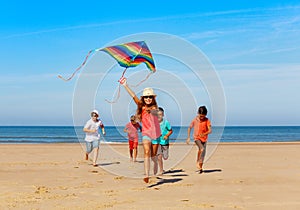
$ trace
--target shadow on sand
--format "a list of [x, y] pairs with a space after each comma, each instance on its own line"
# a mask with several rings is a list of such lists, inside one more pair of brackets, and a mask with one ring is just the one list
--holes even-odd
[[182, 180], [181, 178], [174, 178], [168, 179], [158, 178], [159, 180], [158, 182], [147, 187], [150, 188], [156, 187], [158, 186], [169, 183], [174, 183], [178, 182]]
[[101, 166], [105, 166], [117, 164], [119, 164], [121, 163], [117, 161], [117, 162], [104, 163], [98, 164], [96, 165]]
[[[205, 171], [204, 169], [202, 173], [209, 173], [222, 172], [222, 169], [205, 169]], [[198, 172], [200, 173], [200, 170], [195, 171]]]

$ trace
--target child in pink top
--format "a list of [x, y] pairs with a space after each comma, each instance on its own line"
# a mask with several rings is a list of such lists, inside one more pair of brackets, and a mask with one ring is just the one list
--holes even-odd
[[136, 118], [133, 114], [130, 118], [130, 122], [126, 124], [126, 125], [124, 129], [124, 133], [125, 131], [128, 135], [129, 151], [130, 155], [130, 159], [131, 161], [136, 162], [137, 153], [138, 141], [138, 130], [142, 131], [141, 130], [141, 127], [139, 123], [136, 120]]
[[150, 155], [155, 159], [159, 143], [159, 137], [161, 136], [160, 125], [158, 121], [157, 112], [158, 112], [158, 108], [156, 100], [156, 96], [152, 88], [146, 88], [143, 90], [143, 94], [140, 99], [136, 95], [127, 85], [126, 78], [123, 77], [119, 80], [129, 94], [134, 100], [137, 105], [137, 118], [141, 121], [142, 125], [143, 146], [144, 150], [144, 162], [145, 176], [144, 180], [147, 184], [149, 182], [150, 160]]
[[211, 133], [211, 124], [208, 118], [206, 118], [207, 112], [207, 110], [205, 106], [200, 106], [198, 110], [198, 114], [192, 121], [188, 129], [188, 136], [186, 141], [188, 145], [190, 142], [190, 133], [192, 128], [194, 128], [193, 136], [195, 142], [198, 147], [197, 162], [197, 166], [202, 174], [203, 170], [203, 164], [206, 151], [206, 147], [208, 135], [209, 134]]

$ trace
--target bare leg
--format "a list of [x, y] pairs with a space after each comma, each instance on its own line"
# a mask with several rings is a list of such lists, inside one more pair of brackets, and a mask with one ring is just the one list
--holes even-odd
[[151, 158], [154, 164], [153, 167], [153, 171], [154, 175], [156, 175], [158, 171], [158, 165], [157, 160], [157, 156], [155, 156]]
[[98, 156], [99, 148], [95, 148], [94, 151], [93, 165], [96, 166], [98, 165], [96, 164]]
[[203, 171], [203, 162], [200, 162], [199, 165], [200, 169], [200, 173], [202, 169]]
[[200, 165], [201, 157], [201, 149], [198, 150], [197, 159], [197, 163], [196, 164], [197, 168], [201, 169]]
[[203, 161], [205, 153], [204, 149], [205, 149], [206, 144], [203, 145], [200, 140], [199, 140], [195, 141], [195, 142], [198, 147], [197, 161], [196, 165], [199, 170], [200, 168], [200, 174], [202, 171]]
[[153, 157], [156, 156], [159, 144], [152, 144], [151, 156]]
[[145, 176], [144, 180], [147, 184], [149, 181], [149, 177], [150, 165], [150, 161], [151, 145], [151, 141], [145, 140], [143, 141], [144, 153], [144, 164]]
[[158, 163], [160, 171], [159, 175], [160, 173], [162, 176], [163, 172], [163, 165], [162, 154], [161, 154], [159, 155], [158, 156]]
[[133, 150], [131, 149], [129, 149], [130, 157], [131, 162], [133, 159]]
[[153, 168], [154, 174], [155, 175], [157, 174], [158, 168], [157, 160], [157, 156], [156, 156], [159, 144], [152, 144], [151, 153], [151, 158], [154, 164]]
[[136, 162], [137, 154], [137, 149], [136, 147], [133, 151], [133, 161]]

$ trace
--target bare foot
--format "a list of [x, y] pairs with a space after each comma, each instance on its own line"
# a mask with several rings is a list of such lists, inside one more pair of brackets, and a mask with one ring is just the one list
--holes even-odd
[[95, 163], [94, 164], [93, 162], [93, 166], [96, 167], [99, 165]]
[[164, 170], [160, 172], [159, 172], [158, 176], [162, 176], [163, 175], [165, 171]]
[[149, 177], [146, 177], [143, 179], [145, 183], [149, 183]]

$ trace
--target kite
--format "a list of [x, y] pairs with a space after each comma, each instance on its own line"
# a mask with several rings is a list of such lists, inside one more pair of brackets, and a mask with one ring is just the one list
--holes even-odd
[[151, 53], [147, 45], [144, 41], [140, 41], [138, 42], [132, 42], [113, 46], [91, 50], [90, 50], [85, 58], [84, 62], [78, 67], [70, 77], [66, 79], [61, 76], [62, 75], [57, 76], [65, 81], [68, 81], [72, 79], [75, 75], [86, 63], [91, 54], [92, 54], [98, 51], [102, 51], [107, 53], [113, 57], [119, 64], [121, 67], [125, 67], [124, 72], [123, 70], [122, 77], [123, 77], [128, 67], [135, 67], [142, 63], [145, 63], [147, 67], [151, 72], [149, 73], [153, 73], [156, 71], [154, 61]]
[[[123, 78], [124, 75], [127, 69], [127, 68], [134, 67], [138, 66], [139, 64], [144, 63], [150, 71], [150, 73], [146, 76], [147, 77], [134, 86], [138, 86], [139, 85], [148, 79], [150, 75], [156, 71], [156, 70], [153, 58], [151, 53], [147, 45], [144, 41], [139, 41], [137, 42], [133, 42], [101, 48], [90, 50], [86, 56], [84, 61], [83, 62], [74, 72], [70, 77], [66, 79], [64, 78], [60, 75], [58, 77], [64, 81], [68, 81], [72, 79], [75, 75], [86, 63], [89, 57], [94, 53], [100, 51], [106, 52], [116, 60], [120, 66], [125, 68], [123, 71], [121, 78]], [[120, 85], [119, 88], [118, 95], [116, 101], [119, 97], [120, 93]], [[107, 100], [105, 100], [111, 103], [115, 103]]]

